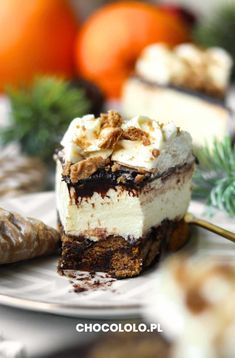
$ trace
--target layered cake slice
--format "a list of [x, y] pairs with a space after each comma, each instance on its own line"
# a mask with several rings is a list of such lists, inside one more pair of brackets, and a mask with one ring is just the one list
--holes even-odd
[[163, 251], [176, 249], [183, 245], [187, 236], [187, 228], [182, 220], [188, 207], [191, 195], [191, 180], [194, 168], [194, 158], [192, 154], [192, 144], [190, 135], [176, 127], [172, 122], [164, 125], [148, 117], [138, 116], [125, 122], [118, 112], [111, 111], [96, 118], [92, 115], [74, 119], [71, 123], [61, 142], [62, 148], [57, 154], [56, 192], [58, 213], [62, 234], [62, 254], [60, 262], [60, 269], [75, 269], [87, 271], [105, 271], [118, 278], [131, 277], [139, 274], [146, 267], [155, 262]]
[[140, 113], [144, 113], [152, 117], [159, 116], [163, 121], [167, 122], [173, 120], [176, 125], [181, 127], [190, 132], [193, 138], [194, 143], [200, 145], [213, 141], [215, 137], [221, 139], [226, 134], [234, 129], [232, 124], [230, 111], [226, 106], [226, 97], [232, 65], [232, 60], [229, 54], [221, 48], [216, 48], [202, 49], [192, 44], [182, 44], [172, 49], [163, 44], [154, 44], [147, 47], [136, 62], [135, 73], [127, 81], [124, 86], [122, 100], [124, 114], [128, 117], [134, 116]]

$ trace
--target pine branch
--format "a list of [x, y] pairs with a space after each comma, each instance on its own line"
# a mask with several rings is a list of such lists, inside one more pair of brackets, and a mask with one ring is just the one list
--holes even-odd
[[71, 88], [69, 82], [53, 77], [37, 77], [31, 88], [25, 88], [21, 89], [9, 88], [7, 91], [11, 104], [11, 122], [10, 126], [3, 130], [1, 130], [0, 139], [4, 144], [14, 141], [19, 141], [24, 152], [30, 155], [41, 157], [47, 164], [51, 163], [53, 153], [68, 125], [73, 118], [79, 116], [83, 115], [89, 111], [90, 104], [83, 89]]
[[206, 147], [199, 148], [195, 150], [195, 154], [199, 161], [199, 164], [196, 170], [193, 180], [193, 196], [197, 198], [205, 199], [209, 205], [226, 211], [229, 215], [234, 216], [235, 214], [235, 148], [230, 138], [226, 137], [222, 142], [215, 140], [212, 148]]

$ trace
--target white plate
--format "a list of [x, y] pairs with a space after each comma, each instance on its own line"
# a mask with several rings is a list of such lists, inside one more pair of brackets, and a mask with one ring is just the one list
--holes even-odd
[[[96, 290], [79, 293], [74, 292], [68, 279], [57, 274], [56, 266], [57, 262], [57, 258], [53, 257], [48, 257], [0, 267], [0, 304], [12, 306], [20, 308], [63, 315], [92, 318], [97, 317], [102, 318], [127, 317], [139, 316], [145, 301], [146, 296], [150, 293], [156, 279], [158, 279], [158, 271], [156, 266], [139, 277], [135, 278], [116, 281], [109, 287]], [[10, 210], [16, 211], [24, 215], [39, 218], [49, 225], [56, 226], [56, 213], [54, 192], [27, 195], [12, 199], [5, 199], [0, 201], [0, 206]], [[210, 255], [219, 256], [226, 259], [234, 259], [235, 253], [235, 248], [234, 244], [222, 238], [200, 229], [192, 234], [191, 242], [183, 249], [189, 251], [195, 255], [205, 256]], [[211, 221], [212, 221], [228, 229], [235, 231], [235, 221], [218, 211]], [[205, 207], [200, 202], [192, 202], [190, 211], [199, 216], [204, 216]]]

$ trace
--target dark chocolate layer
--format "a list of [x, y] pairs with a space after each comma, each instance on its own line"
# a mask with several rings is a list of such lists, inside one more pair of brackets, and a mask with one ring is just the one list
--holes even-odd
[[69, 236], [62, 233], [62, 253], [59, 265], [59, 270], [61, 271], [70, 269], [74, 270], [89, 271], [98, 271], [107, 272], [113, 276], [119, 278], [131, 277], [139, 275], [143, 270], [159, 260], [162, 253], [169, 251], [174, 251], [183, 245], [187, 239], [188, 235], [187, 225], [182, 220], [177, 222], [175, 221], [164, 220], [160, 226], [151, 229], [149, 233], [146, 237], [141, 238], [134, 242], [130, 242], [119, 236], [110, 236], [104, 239], [97, 241], [92, 241], [83, 237], [79, 237]]
[[154, 173], [146, 172], [143, 176], [143, 180], [139, 182], [135, 178], [141, 173], [136, 170], [125, 167], [121, 167], [120, 170], [113, 172], [112, 170], [112, 166], [110, 165], [105, 168], [99, 169], [92, 175], [86, 179], [80, 180], [76, 183], [72, 183], [69, 176], [63, 176], [63, 180], [67, 183], [69, 189], [74, 188], [77, 198], [91, 197], [95, 191], [104, 197], [111, 188], [115, 189], [117, 185], [122, 187], [126, 190], [132, 192], [134, 195], [149, 182], [159, 178], [166, 180], [170, 175], [179, 173], [184, 172], [191, 169], [195, 162], [191, 163], [184, 163], [183, 165], [177, 166], [170, 168], [166, 171], [161, 173], [155, 172]]

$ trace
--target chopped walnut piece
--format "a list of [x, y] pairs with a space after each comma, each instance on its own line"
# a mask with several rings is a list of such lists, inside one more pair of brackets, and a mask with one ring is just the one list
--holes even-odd
[[76, 183], [78, 180], [85, 179], [97, 171], [97, 169], [105, 166], [106, 162], [107, 161], [100, 156], [96, 157], [88, 158], [70, 166], [70, 178], [72, 183]]
[[72, 163], [68, 161], [67, 163], [66, 161], [64, 168], [63, 166], [63, 170], [62, 174], [65, 176], [69, 176], [70, 174], [70, 168]]
[[122, 136], [124, 139], [128, 139], [133, 141], [137, 140], [142, 141], [145, 146], [150, 145], [150, 143], [149, 134], [146, 132], [138, 128], [132, 127], [130, 127], [124, 131]]
[[154, 149], [152, 150], [152, 154], [154, 157], [158, 157], [160, 154], [160, 150], [156, 149]]
[[114, 129], [110, 131], [109, 135], [108, 135], [100, 146], [101, 149], [113, 149], [117, 143], [123, 132], [121, 128], [114, 128]]
[[137, 184], [142, 182], [144, 179], [145, 175], [141, 174], [137, 174], [137, 176], [136, 176], [134, 181], [136, 182], [134, 183], [138, 183]]
[[117, 111], [111, 110], [106, 114], [101, 114], [100, 119], [101, 117], [101, 127], [103, 128], [110, 127], [114, 128], [121, 127], [123, 121], [122, 117]]

